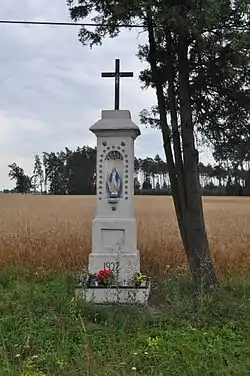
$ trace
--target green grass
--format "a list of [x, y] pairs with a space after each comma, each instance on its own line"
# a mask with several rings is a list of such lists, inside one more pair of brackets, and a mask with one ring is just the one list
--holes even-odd
[[28, 273], [11, 270], [1, 270], [0, 278], [0, 376], [74, 376], [78, 375], [113, 376], [147, 375], [158, 376], [199, 376], [242, 376], [250, 374], [250, 281], [226, 280], [219, 296], [199, 300], [193, 296], [190, 282], [182, 277], [170, 277], [155, 287], [149, 309], [134, 307], [107, 307], [87, 306], [74, 299], [74, 286], [71, 278], [60, 276], [44, 277], [40, 275], [32, 276]]

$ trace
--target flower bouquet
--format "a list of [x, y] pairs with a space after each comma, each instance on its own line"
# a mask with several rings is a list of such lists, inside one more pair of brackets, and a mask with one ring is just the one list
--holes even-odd
[[137, 287], [141, 286], [141, 284], [147, 280], [147, 276], [144, 275], [140, 272], [136, 272], [136, 274], [135, 272], [132, 278], [132, 282], [134, 283], [135, 287]]
[[99, 271], [96, 278], [96, 282], [98, 283], [98, 286], [106, 286], [111, 285], [114, 281], [114, 277], [113, 270], [109, 269], [109, 270], [104, 269]]

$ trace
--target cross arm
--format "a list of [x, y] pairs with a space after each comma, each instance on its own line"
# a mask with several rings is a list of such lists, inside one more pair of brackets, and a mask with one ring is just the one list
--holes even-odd
[[120, 77], [133, 77], [133, 72], [122, 72], [121, 74], [120, 72]]
[[103, 78], [108, 77], [115, 77], [116, 75], [116, 74], [111, 72], [107, 72], [105, 73], [101, 73], [101, 77], [105, 77]]

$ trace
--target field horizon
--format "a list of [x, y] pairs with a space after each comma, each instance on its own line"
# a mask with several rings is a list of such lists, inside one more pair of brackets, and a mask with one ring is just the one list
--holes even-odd
[[[91, 250], [91, 227], [95, 212], [96, 196], [58, 196], [16, 195], [0, 195], [0, 267], [16, 266], [30, 269], [34, 271], [41, 268], [50, 271], [69, 273], [79, 271], [88, 263], [88, 255]], [[221, 276], [234, 275], [245, 277], [250, 275], [250, 197], [203, 197], [206, 224], [211, 252], [217, 270]], [[187, 270], [187, 264], [177, 225], [172, 198], [168, 196], [135, 196], [135, 216], [137, 220], [138, 248], [141, 253], [141, 265], [143, 271], [155, 276], [164, 275], [167, 270]]]

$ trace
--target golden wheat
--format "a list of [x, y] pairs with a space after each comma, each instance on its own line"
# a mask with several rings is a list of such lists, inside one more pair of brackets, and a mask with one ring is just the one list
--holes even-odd
[[[0, 195], [0, 267], [11, 265], [15, 265], [27, 267], [35, 271], [39, 268], [50, 270], [69, 272], [80, 270], [87, 263], [88, 255], [91, 249], [91, 223], [95, 213], [95, 197], [77, 196], [40, 196]], [[204, 208], [208, 235], [212, 253], [218, 271], [223, 275], [227, 273], [245, 275], [250, 274], [250, 198], [204, 198]], [[141, 258], [142, 268], [153, 274], [162, 274], [168, 265], [172, 268], [186, 268], [186, 259], [180, 239], [171, 197], [135, 197], [135, 211], [138, 227], [138, 245], [141, 252]]]

